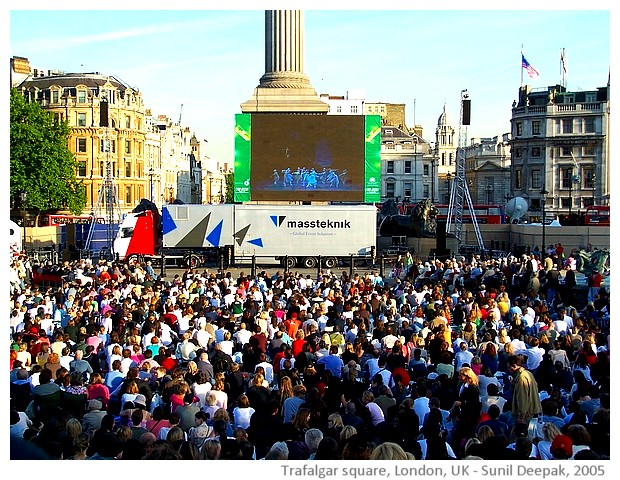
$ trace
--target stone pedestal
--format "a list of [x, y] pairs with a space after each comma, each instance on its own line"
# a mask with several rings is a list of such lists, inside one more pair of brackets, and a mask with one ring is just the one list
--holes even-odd
[[304, 16], [301, 10], [267, 10], [265, 14], [265, 72], [250, 99], [240, 105], [243, 113], [289, 113], [326, 114], [330, 106], [320, 100], [308, 77], [303, 71], [303, 39], [304, 35], [303, 22]]

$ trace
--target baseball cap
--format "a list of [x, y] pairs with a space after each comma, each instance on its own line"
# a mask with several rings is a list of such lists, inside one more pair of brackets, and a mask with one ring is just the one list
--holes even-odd
[[572, 450], [573, 444], [572, 439], [566, 435], [560, 434], [555, 437], [553, 441], [550, 449], [552, 453], [559, 450], [560, 451], [569, 457], [573, 454]]

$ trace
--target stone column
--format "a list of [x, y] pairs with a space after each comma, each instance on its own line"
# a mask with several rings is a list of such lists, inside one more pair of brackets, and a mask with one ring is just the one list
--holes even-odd
[[299, 10], [267, 10], [265, 14], [265, 73], [261, 78], [252, 98], [241, 105], [242, 113], [259, 112], [284, 112], [327, 113], [328, 105], [321, 101], [310, 83], [309, 77], [303, 72], [304, 25], [303, 27], [304, 13]]

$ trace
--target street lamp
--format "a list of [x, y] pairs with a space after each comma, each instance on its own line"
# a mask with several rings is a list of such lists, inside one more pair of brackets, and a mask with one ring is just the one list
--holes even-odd
[[546, 238], [545, 234], [546, 232], [545, 227], [546, 229], [545, 220], [545, 213], [546, 197], [549, 192], [543, 188], [540, 193], [540, 199], [542, 210], [542, 258], [546, 257]]
[[148, 172], [149, 177], [150, 181], [150, 201], [153, 202], [154, 202], [154, 185], [153, 181], [154, 169], [151, 167]]
[[25, 250], [26, 240], [26, 208], [25, 204], [27, 197], [27, 192], [25, 191], [21, 191], [20, 194], [20, 198], [22, 210], [23, 235], [22, 250], [26, 251]]

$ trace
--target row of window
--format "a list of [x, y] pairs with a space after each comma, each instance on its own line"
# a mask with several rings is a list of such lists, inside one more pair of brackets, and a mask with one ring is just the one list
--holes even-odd
[[[559, 147], [559, 157], [571, 157], [576, 153], [583, 157], [594, 156], [596, 155], [596, 145], [592, 144], [581, 146], [565, 146]], [[539, 146], [533, 146], [529, 148], [529, 156], [532, 158], [539, 158], [542, 154], [542, 148]], [[515, 158], [522, 158], [528, 150], [527, 148], [514, 147], [514, 154]]]
[[[116, 140], [112, 139], [110, 140], [100, 139], [99, 153], [116, 153]], [[87, 153], [87, 141], [88, 139], [84, 137], [79, 137], [81, 138], [76, 138], [76, 153]], [[124, 140], [124, 153], [128, 155], [132, 152], [132, 140]], [[140, 156], [142, 153], [142, 146], [141, 142], [136, 142], [136, 155]]]
[[[390, 198], [396, 198], [396, 183], [392, 182], [387, 182], [386, 185], [385, 197]], [[403, 184], [403, 197], [407, 197], [411, 198], [413, 195], [412, 184], [407, 182]], [[422, 198], [430, 198], [430, 186], [427, 184], [423, 184]]]
[[[386, 166], [386, 174], [395, 174], [395, 161], [389, 160], [385, 162]], [[413, 162], [409, 160], [403, 161], [404, 167], [403, 174], [412, 174], [412, 166]], [[430, 164], [423, 164], [423, 176], [430, 176]], [[450, 153], [450, 165], [453, 165], [453, 155], [454, 154]], [[445, 164], [442, 159], [442, 165], [446, 165]]]
[[[560, 167], [560, 189], [572, 189], [576, 190], [580, 188], [589, 189], [595, 188], [596, 175], [594, 166], [581, 166], [581, 175], [579, 175], [579, 171], [575, 172], [573, 167]], [[515, 183], [514, 188], [518, 190], [525, 188], [529, 188], [533, 190], [540, 189], [544, 187], [543, 180], [542, 169], [531, 169], [530, 174], [530, 186], [524, 186], [523, 179], [522, 170], [516, 168], [515, 173]]]
[[100, 89], [96, 87], [89, 88], [63, 87], [65, 88], [55, 87], [50, 88], [37, 91], [31, 90], [25, 92], [25, 96], [30, 100], [34, 100], [35, 93], [36, 91], [36, 100], [42, 102], [48, 102], [52, 104], [61, 104], [61, 98], [75, 98], [77, 104], [87, 104], [91, 98], [99, 98], [107, 100], [111, 104], [115, 104], [120, 103], [120, 100], [125, 100], [125, 105], [129, 106], [138, 101], [134, 99], [132, 94], [122, 94], [118, 90]]
[[[555, 134], [596, 133], [596, 118], [592, 116], [587, 117], [571, 117], [559, 119], [553, 121]], [[528, 122], [515, 122], [515, 136], [523, 136], [526, 128], [529, 125], [531, 129], [529, 133], [532, 135], [542, 135], [542, 120], [532, 120]]]
[[[82, 177], [87, 177], [87, 162], [83, 160], [82, 161], [78, 161], [77, 176]], [[135, 176], [132, 173], [132, 162], [128, 161], [125, 164], [125, 169], [124, 173], [126, 178], [131, 178]], [[135, 177], [140, 178], [144, 177], [144, 171], [143, 164], [139, 161], [136, 165]], [[106, 163], [102, 161], [99, 164], [99, 172], [100, 176], [106, 176]], [[117, 169], [117, 161], [111, 162], [111, 168], [114, 176], [119, 178], [120, 173]]]
[[[76, 116], [76, 126], [81, 127], [87, 127], [87, 113], [83, 112], [75, 112]], [[132, 116], [128, 115], [125, 115], [124, 120], [124, 128], [128, 129], [132, 129]], [[141, 122], [140, 118], [136, 118], [134, 122], [135, 126], [135, 129], [140, 130], [141, 128]], [[56, 121], [62, 121], [63, 117], [62, 113], [56, 113]], [[111, 126], [114, 128], [116, 127], [116, 122], [112, 119], [110, 119], [112, 124]]]
[[[358, 114], [358, 106], [356, 105], [351, 105], [348, 113], [353, 114]], [[342, 110], [342, 105], [336, 105], [336, 113], [343, 113]]]

